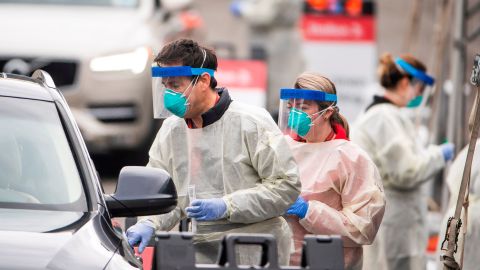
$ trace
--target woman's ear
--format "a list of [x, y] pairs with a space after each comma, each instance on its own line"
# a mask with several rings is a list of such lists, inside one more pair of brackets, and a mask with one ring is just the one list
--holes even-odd
[[333, 107], [332, 109], [329, 109], [325, 112], [324, 119], [327, 120], [331, 118], [334, 112], [334, 111]]
[[398, 81], [397, 85], [397, 89], [398, 89], [403, 92], [404, 91], [409, 88], [410, 81], [408, 77], [404, 77]]

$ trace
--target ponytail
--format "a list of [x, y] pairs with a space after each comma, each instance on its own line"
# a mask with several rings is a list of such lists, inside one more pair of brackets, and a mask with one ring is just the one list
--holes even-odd
[[[380, 58], [379, 62], [378, 73], [380, 83], [386, 90], [390, 90], [394, 89], [399, 81], [405, 77], [411, 79], [411, 75], [407, 74], [403, 71], [398, 68], [394, 60], [394, 59], [390, 53], [384, 53]], [[412, 56], [408, 54], [404, 54], [399, 57], [417, 69], [426, 72], [426, 66], [420, 61]]]
[[342, 126], [345, 131], [347, 139], [348, 137], [349, 139], [349, 125], [347, 119], [339, 112], [338, 108], [335, 108], [335, 110], [331, 117], [330, 118], [330, 123], [332, 126], [332, 127], [336, 124]]

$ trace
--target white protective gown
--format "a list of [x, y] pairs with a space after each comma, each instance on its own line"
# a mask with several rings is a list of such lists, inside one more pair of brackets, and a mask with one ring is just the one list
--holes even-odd
[[[143, 218], [149, 220], [155, 224], [157, 230], [171, 230], [185, 215], [185, 209], [189, 204], [186, 186], [195, 184], [197, 199], [224, 198], [227, 203], [227, 218], [222, 220], [197, 223], [197, 234], [194, 240], [197, 253], [197, 263], [212, 263], [216, 261], [219, 242], [226, 233], [269, 233], [274, 235], [277, 241], [280, 264], [287, 265], [291, 249], [292, 237], [288, 224], [281, 216], [296, 199], [300, 192], [300, 183], [296, 164], [282, 134], [266, 110], [233, 101], [219, 120], [205, 127], [197, 129], [188, 129], [184, 119], [173, 116], [165, 120], [149, 152], [150, 158], [148, 166], [164, 169], [170, 173], [175, 183], [179, 198], [178, 207], [168, 214]], [[249, 264], [259, 259], [248, 250], [239, 253], [242, 263]]]
[[352, 140], [366, 150], [379, 169], [385, 189], [387, 203], [384, 218], [377, 236], [373, 244], [364, 248], [364, 269], [383, 269], [387, 270], [400, 269], [426, 269], [426, 249], [428, 233], [426, 228], [427, 196], [422, 193], [421, 185], [445, 166], [445, 161], [439, 146], [431, 145], [427, 148], [422, 147], [416, 138], [414, 125], [408, 117], [402, 113], [400, 107], [387, 103], [374, 106], [358, 119], [352, 133]]
[[308, 201], [309, 207], [305, 218], [300, 220], [292, 216], [287, 219], [292, 228], [294, 234], [295, 252], [291, 259], [291, 265], [299, 265], [304, 234], [341, 235], [344, 242], [345, 269], [362, 269], [362, 245], [369, 245], [374, 239], [381, 222], [385, 206], [385, 198], [380, 177], [375, 165], [364, 151], [351, 142], [344, 140], [336, 140], [320, 143], [303, 143], [287, 139], [299, 167], [302, 190], [301, 196]]
[[[480, 141], [477, 141], [473, 159], [469, 190], [469, 200], [467, 232], [466, 236], [463, 270], [471, 270], [478, 269], [480, 264], [480, 256], [478, 256], [478, 247], [480, 247]], [[441, 254], [440, 247], [441, 243], [444, 239], [448, 218], [454, 215], [459, 190], [461, 183], [468, 150], [468, 144], [457, 156], [450, 167], [447, 178], [447, 184], [450, 192], [449, 209], [445, 215], [440, 229], [438, 253], [438, 259]], [[464, 240], [462, 234], [460, 234], [460, 241]], [[442, 269], [443, 264], [440, 264], [438, 269]], [[462, 220], [464, 223], [465, 220], [462, 212]], [[456, 260], [459, 262], [460, 258], [457, 255]], [[456, 255], [460, 253], [459, 251]]]

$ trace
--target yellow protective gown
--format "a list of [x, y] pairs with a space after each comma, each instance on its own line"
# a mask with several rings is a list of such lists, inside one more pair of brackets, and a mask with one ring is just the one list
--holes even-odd
[[414, 126], [410, 119], [403, 113], [399, 107], [389, 103], [372, 106], [364, 115], [359, 117], [353, 129], [351, 139], [367, 152], [378, 167], [384, 185], [387, 202], [384, 218], [374, 243], [370, 246], [364, 248], [364, 269], [379, 269], [392, 270], [401, 269], [424, 270], [426, 266], [426, 257], [427, 233], [426, 222], [427, 206], [426, 195], [422, 193], [421, 185], [446, 165], [439, 145], [431, 145], [425, 149], [417, 140]]
[[295, 253], [291, 257], [291, 265], [299, 265], [304, 234], [341, 235], [344, 242], [345, 269], [361, 269], [362, 263], [362, 245], [368, 245], [373, 241], [381, 222], [385, 206], [385, 200], [380, 177], [375, 165], [364, 151], [351, 142], [344, 140], [336, 140], [319, 143], [307, 143], [297, 142], [289, 138], [288, 142], [299, 167], [302, 189], [301, 196], [308, 201], [309, 207], [305, 218], [300, 220], [290, 215], [288, 219], [294, 234]]
[[[187, 185], [195, 184], [197, 199], [222, 198], [227, 202], [227, 218], [215, 221], [197, 222], [197, 234], [194, 239], [197, 263], [211, 263], [216, 262], [219, 242], [226, 233], [271, 233], [276, 237], [278, 248], [280, 264], [284, 265], [288, 264], [291, 247], [291, 232], [285, 219], [281, 216], [296, 199], [300, 192], [300, 184], [297, 166], [283, 136], [273, 120], [266, 110], [233, 101], [220, 119], [206, 127], [195, 129], [188, 129], [184, 119], [173, 116], [165, 120], [149, 152], [150, 158], [148, 166], [164, 169], [170, 173], [176, 186], [179, 198], [177, 208], [168, 214], [141, 218], [153, 223], [157, 230], [171, 230], [185, 214], [185, 208], [189, 205]], [[249, 264], [259, 259], [249, 250], [240, 253], [241, 264]]]

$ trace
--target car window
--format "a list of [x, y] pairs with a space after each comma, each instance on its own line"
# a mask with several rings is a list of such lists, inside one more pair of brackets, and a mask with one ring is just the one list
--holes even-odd
[[138, 0], [0, 0], [0, 3], [28, 4], [38, 4], [61, 5], [66, 5], [87, 6], [106, 6], [121, 7], [134, 8], [138, 6]]
[[0, 208], [16, 208], [73, 211], [86, 212], [88, 209], [80, 175], [66, 135], [54, 103], [43, 101], [4, 97], [0, 97]]

